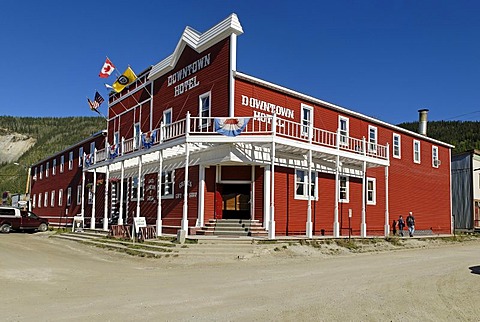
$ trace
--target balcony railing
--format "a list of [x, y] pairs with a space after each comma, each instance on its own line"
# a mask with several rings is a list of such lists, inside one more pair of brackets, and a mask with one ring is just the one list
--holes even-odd
[[[158, 128], [148, 133], [139, 134], [140, 136], [127, 139], [122, 138], [121, 144], [109, 146], [105, 149], [96, 151], [95, 161], [100, 162], [121, 155], [127, 154], [141, 149], [147, 146], [152, 146], [181, 137], [186, 136], [194, 137], [200, 135], [222, 136], [215, 130], [215, 119], [239, 121], [246, 123], [241, 133], [242, 136], [255, 135], [263, 135], [276, 136], [303, 142], [309, 144], [327, 147], [345, 151], [360, 155], [364, 155], [383, 160], [388, 160], [388, 145], [381, 145], [366, 141], [365, 138], [354, 138], [338, 132], [334, 132], [312, 127], [307, 124], [303, 124], [278, 118], [274, 116], [222, 118], [206, 117], [193, 117], [188, 114], [186, 118], [167, 125], [162, 125]], [[275, 122], [276, 126], [272, 126]]]

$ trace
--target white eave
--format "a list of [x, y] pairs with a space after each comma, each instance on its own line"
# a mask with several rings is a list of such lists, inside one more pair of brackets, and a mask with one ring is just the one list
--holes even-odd
[[158, 78], [175, 68], [176, 64], [182, 53], [186, 45], [187, 45], [199, 53], [232, 34], [240, 35], [244, 32], [238, 19], [237, 15], [233, 13], [227, 18], [203, 33], [198, 32], [192, 28], [187, 26], [184, 31], [173, 53], [162, 61], [153, 66], [148, 76], [148, 79], [153, 80]]
[[276, 84], [239, 72], [235, 72], [235, 78], [241, 79], [287, 94], [302, 99], [306, 103], [310, 102], [327, 107], [345, 114], [346, 115], [350, 115], [367, 121], [376, 124], [386, 127], [398, 132], [402, 132], [421, 139], [429, 141], [433, 143], [445, 146], [454, 149], [453, 145], [443, 142], [397, 126], [385, 122], [362, 114], [334, 104], [306, 95]]

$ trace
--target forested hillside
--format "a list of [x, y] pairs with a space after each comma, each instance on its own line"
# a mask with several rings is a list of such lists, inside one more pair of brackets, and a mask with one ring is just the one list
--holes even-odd
[[26, 167], [62, 150], [88, 137], [94, 133], [107, 128], [105, 119], [98, 117], [74, 117], [56, 118], [52, 117], [44, 118], [22, 117], [0, 116], [0, 137], [14, 133], [22, 134], [35, 139], [36, 143], [16, 161], [24, 166], [15, 165], [13, 162], [7, 163], [3, 160], [0, 160], [0, 192], [6, 191], [17, 192], [25, 192], [26, 178], [27, 174]]

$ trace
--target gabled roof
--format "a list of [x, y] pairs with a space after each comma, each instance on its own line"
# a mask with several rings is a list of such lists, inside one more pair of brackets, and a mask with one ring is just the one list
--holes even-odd
[[232, 13], [231, 15], [205, 32], [201, 33], [192, 28], [187, 26], [184, 31], [173, 53], [162, 61], [153, 66], [148, 76], [149, 80], [153, 80], [158, 78], [175, 68], [176, 64], [182, 53], [186, 45], [187, 45], [199, 53], [232, 34], [240, 35], [244, 32], [236, 14]]

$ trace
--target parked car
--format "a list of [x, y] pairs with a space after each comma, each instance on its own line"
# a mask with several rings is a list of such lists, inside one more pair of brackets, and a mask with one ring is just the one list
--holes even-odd
[[0, 232], [4, 233], [8, 233], [12, 230], [18, 231], [19, 230], [25, 230], [38, 231], [45, 232], [48, 228], [48, 219], [40, 217], [30, 211], [15, 207], [4, 206], [0, 206]]

